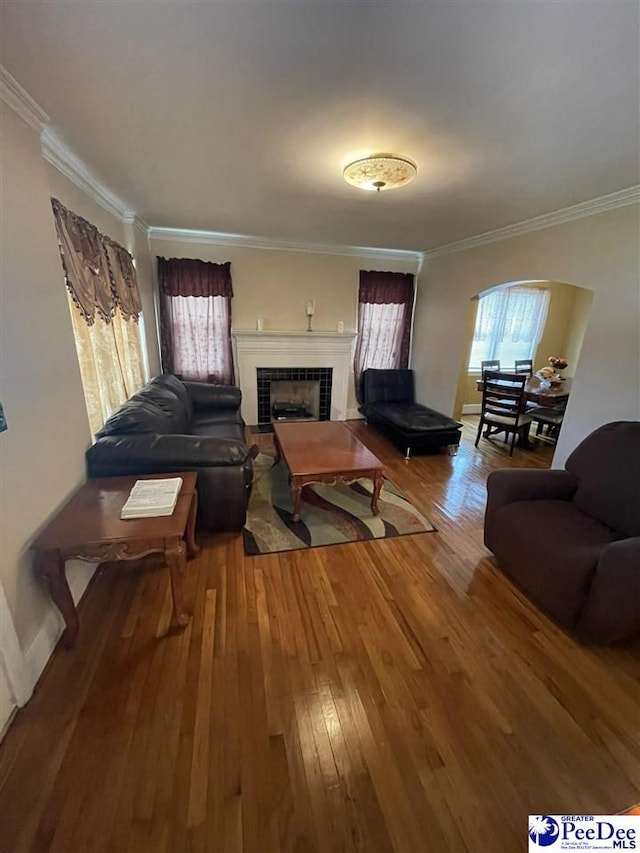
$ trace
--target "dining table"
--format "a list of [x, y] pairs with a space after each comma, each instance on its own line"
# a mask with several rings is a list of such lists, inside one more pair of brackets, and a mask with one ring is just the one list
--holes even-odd
[[[542, 380], [533, 374], [527, 381], [524, 388], [525, 399], [529, 402], [532, 402], [545, 407], [556, 408], [565, 406], [570, 394], [572, 379], [568, 378], [557, 381], [548, 386], [542, 384]], [[478, 378], [476, 385], [477, 390], [481, 392], [483, 389], [483, 378]]]

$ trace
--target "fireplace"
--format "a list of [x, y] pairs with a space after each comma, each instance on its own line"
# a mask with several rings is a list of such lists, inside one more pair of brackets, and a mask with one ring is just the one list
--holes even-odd
[[267, 367], [256, 369], [258, 425], [268, 424], [275, 420], [329, 420], [331, 409], [331, 394], [333, 369], [329, 367], [312, 368], [298, 367]]
[[334, 333], [330, 332], [268, 331], [240, 330], [234, 329], [232, 333], [234, 344], [237, 375], [242, 394], [242, 414], [246, 423], [253, 426], [262, 423], [268, 425], [271, 419], [271, 413], [267, 416], [264, 411], [258, 412], [259, 403], [268, 410], [272, 406], [271, 393], [265, 398], [265, 387], [258, 388], [258, 370], [267, 370], [272, 374], [274, 370], [301, 371], [319, 371], [319, 377], [305, 376], [290, 381], [320, 381], [318, 404], [318, 419], [343, 420], [348, 417], [347, 406], [349, 383], [353, 376], [351, 368], [353, 357], [352, 350], [355, 332]]
[[316, 380], [302, 380], [298, 381], [280, 380], [273, 380], [270, 387], [271, 415], [274, 420], [319, 420], [319, 398], [320, 382]]

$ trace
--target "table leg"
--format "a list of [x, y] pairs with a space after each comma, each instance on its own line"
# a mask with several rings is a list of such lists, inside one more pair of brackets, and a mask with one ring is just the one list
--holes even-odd
[[378, 500], [384, 480], [384, 474], [381, 472], [375, 472], [373, 480], [374, 486], [372, 495], [371, 504], [372, 514], [375, 515], [379, 514]]
[[292, 480], [291, 485], [291, 491], [293, 507], [292, 519], [295, 523], [300, 520], [300, 507], [301, 499], [302, 485], [298, 484]]
[[198, 500], [197, 491], [194, 491], [190, 507], [185, 534], [185, 539], [187, 551], [187, 556], [190, 558], [196, 556], [201, 549], [197, 544], [195, 540], [195, 529], [197, 510], [197, 506]]
[[61, 644], [68, 649], [73, 648], [79, 631], [79, 621], [76, 607], [67, 582], [65, 561], [58, 550], [48, 550], [39, 553], [39, 567], [40, 571], [47, 581], [52, 599], [62, 615], [66, 626], [61, 637]]
[[186, 545], [183, 539], [179, 537], [172, 537], [165, 542], [165, 556], [169, 569], [173, 603], [173, 615], [178, 626], [185, 627], [189, 621], [189, 616], [184, 610], [183, 601], [182, 582], [183, 572], [186, 560]]

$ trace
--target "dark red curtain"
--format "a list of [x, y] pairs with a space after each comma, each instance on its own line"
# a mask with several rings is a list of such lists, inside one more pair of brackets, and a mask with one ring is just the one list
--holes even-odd
[[414, 274], [377, 271], [368, 271], [360, 270], [359, 302], [378, 304], [413, 304], [414, 292]]
[[165, 259], [158, 256], [158, 281], [160, 293], [168, 296], [203, 297], [211, 297], [220, 296], [232, 298], [233, 294], [230, 262], [220, 264], [194, 259]]

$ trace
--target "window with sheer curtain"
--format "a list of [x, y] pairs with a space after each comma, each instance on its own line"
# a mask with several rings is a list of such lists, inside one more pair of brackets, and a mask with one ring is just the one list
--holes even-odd
[[363, 371], [368, 368], [381, 369], [395, 369], [408, 367], [412, 315], [414, 296], [414, 279], [412, 274], [371, 271], [360, 271], [358, 317], [358, 331], [354, 361], [355, 384], [358, 401], [362, 403], [361, 384]]
[[549, 299], [549, 291], [541, 288], [514, 286], [497, 290], [482, 296], [479, 300], [469, 366], [470, 371], [479, 371], [483, 360], [500, 360], [502, 369], [512, 369], [516, 359], [534, 358], [536, 350], [546, 323]]
[[234, 374], [231, 341], [231, 300], [233, 296], [230, 263], [219, 264], [193, 259], [166, 259], [159, 257], [157, 261], [160, 296], [160, 327], [163, 371], [180, 375], [185, 380], [233, 384]]
[[145, 373], [140, 329], [141, 305], [135, 270], [131, 256], [124, 248], [99, 232], [95, 226], [67, 209], [56, 199], [51, 200], [67, 288], [70, 312], [84, 395], [91, 432], [96, 433], [115, 409], [141, 388], [145, 380]]
[[231, 353], [228, 343], [229, 313], [229, 300], [224, 297], [184, 297], [178, 296], [168, 299], [167, 314], [172, 329], [173, 345], [173, 362], [172, 371], [187, 380], [208, 381], [213, 378], [221, 384], [232, 384]]

